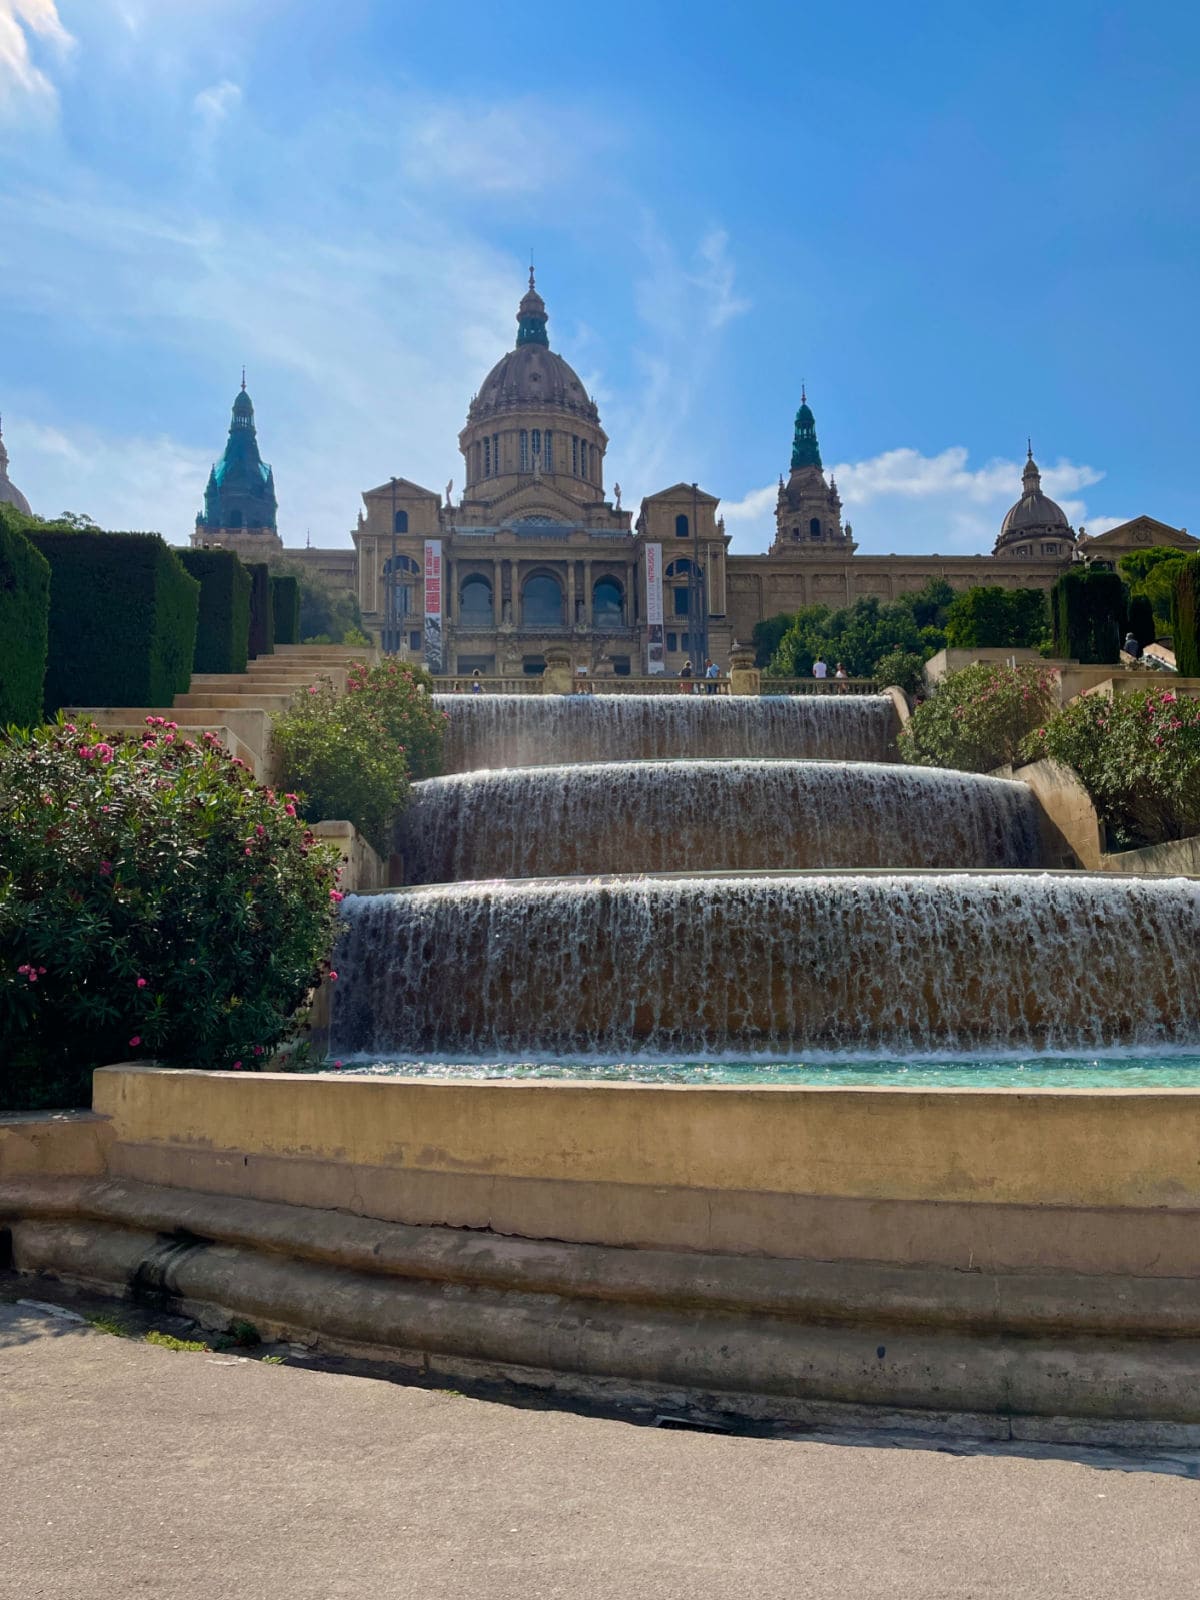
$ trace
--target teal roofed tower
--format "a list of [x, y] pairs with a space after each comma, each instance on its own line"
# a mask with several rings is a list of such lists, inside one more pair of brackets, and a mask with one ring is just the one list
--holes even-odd
[[243, 372], [242, 386], [234, 401], [228, 439], [222, 458], [212, 468], [205, 492], [203, 513], [197, 518], [197, 527], [213, 531], [220, 529], [276, 530], [277, 503], [272, 468], [261, 459], [257, 440], [253, 406], [247, 391]]
[[802, 384], [802, 398], [801, 405], [796, 415], [791, 463], [792, 469], [811, 467], [821, 468], [822, 464], [816, 432], [814, 415], [807, 402], [805, 389]]

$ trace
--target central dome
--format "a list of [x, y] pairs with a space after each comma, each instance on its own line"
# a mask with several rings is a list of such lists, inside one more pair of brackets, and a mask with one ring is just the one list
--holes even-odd
[[531, 268], [529, 289], [521, 301], [517, 314], [518, 328], [516, 347], [503, 356], [489, 372], [467, 411], [470, 424], [508, 410], [549, 408], [568, 411], [598, 424], [598, 411], [575, 371], [563, 358], [549, 348], [546, 325], [548, 319], [544, 302], [536, 289]]
[[1039, 538], [1073, 541], [1074, 535], [1065, 512], [1041, 489], [1041, 477], [1030, 448], [1022, 479], [1023, 492], [1020, 499], [1006, 512], [995, 547], [996, 552], [1022, 539]]

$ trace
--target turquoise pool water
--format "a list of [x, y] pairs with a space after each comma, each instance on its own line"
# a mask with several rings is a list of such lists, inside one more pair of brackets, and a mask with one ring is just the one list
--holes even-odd
[[327, 1069], [345, 1074], [478, 1081], [499, 1079], [592, 1081], [663, 1084], [770, 1085], [806, 1087], [1079, 1088], [1200, 1088], [1200, 1051], [1184, 1053], [956, 1058], [887, 1059], [811, 1058], [801, 1061], [590, 1062], [585, 1060], [482, 1062], [434, 1060], [367, 1061], [356, 1059], [327, 1063]]

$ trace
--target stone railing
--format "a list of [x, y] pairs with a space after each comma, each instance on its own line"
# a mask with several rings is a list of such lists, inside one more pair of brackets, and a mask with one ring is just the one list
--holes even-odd
[[858, 678], [836, 679], [831, 676], [825, 679], [769, 677], [764, 674], [761, 679], [761, 693], [765, 695], [818, 695], [841, 694], [872, 695], [880, 692], [879, 682], [872, 678]]

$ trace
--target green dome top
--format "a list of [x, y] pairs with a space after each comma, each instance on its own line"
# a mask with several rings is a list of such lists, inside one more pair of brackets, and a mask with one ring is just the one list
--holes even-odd
[[811, 466], [821, 470], [822, 464], [815, 427], [815, 418], [807, 402], [805, 390], [802, 384], [802, 398], [800, 407], [796, 413], [791, 466], [794, 470]]

